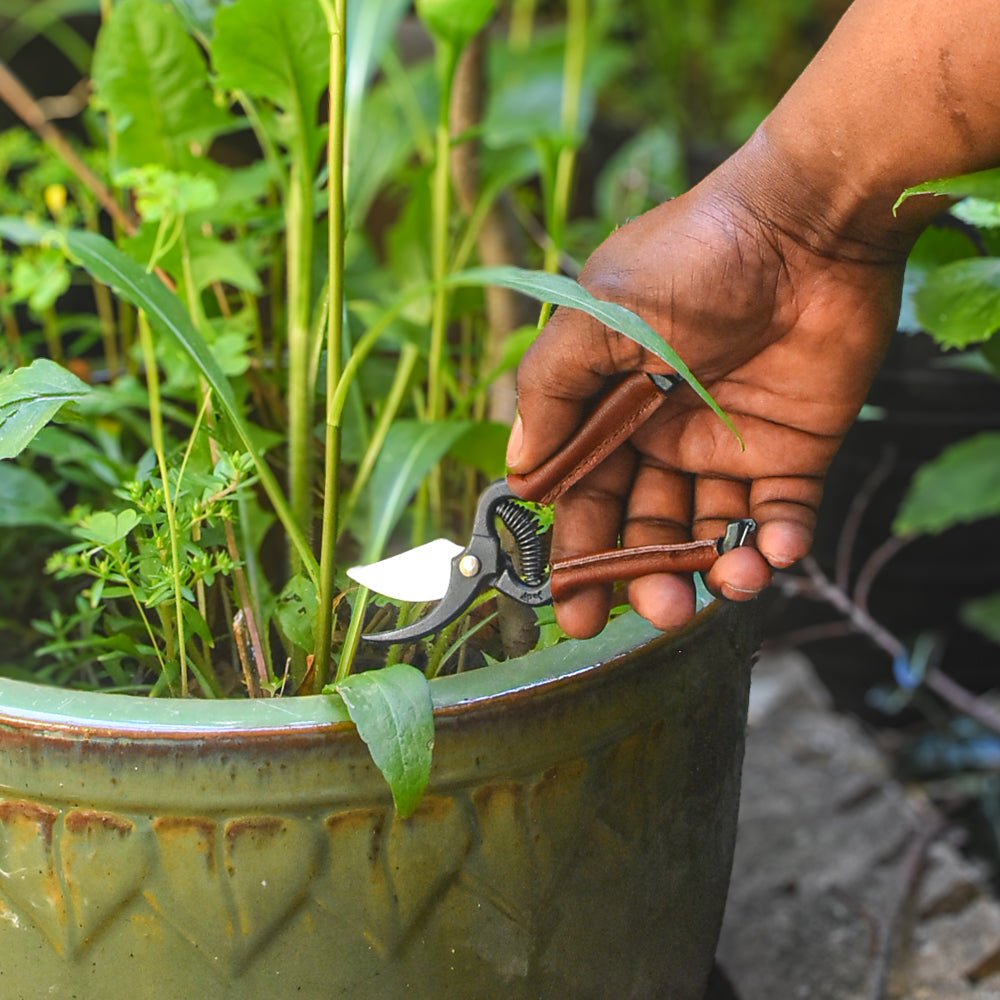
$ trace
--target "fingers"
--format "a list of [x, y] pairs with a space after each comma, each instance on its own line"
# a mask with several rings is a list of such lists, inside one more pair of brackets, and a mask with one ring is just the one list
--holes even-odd
[[643, 367], [644, 351], [628, 338], [609, 333], [604, 325], [579, 310], [560, 308], [535, 340], [518, 368], [518, 417], [512, 429], [507, 451], [507, 465], [514, 473], [526, 473], [536, 468], [569, 438], [579, 424], [587, 402], [605, 389], [607, 377]]
[[[552, 560], [567, 558], [613, 548], [617, 545], [624, 504], [634, 465], [634, 453], [628, 447], [622, 447], [556, 501], [552, 543]], [[587, 638], [599, 632], [606, 623], [611, 604], [612, 590], [611, 586], [598, 586], [581, 590], [556, 604], [555, 611], [558, 624], [568, 635], [578, 638]]]
[[[751, 600], [770, 584], [772, 568], [783, 568], [804, 557], [810, 549], [822, 487], [820, 477], [796, 476], [762, 478], [751, 483], [735, 478], [708, 477], [690, 478], [674, 471], [643, 465], [637, 471], [622, 543], [631, 546], [721, 537], [730, 521], [751, 515], [758, 525], [755, 543], [723, 554], [704, 577], [711, 592], [733, 601]], [[695, 615], [694, 592], [689, 579], [662, 573], [633, 581], [629, 587], [629, 600], [637, 612], [661, 629], [683, 625]]]

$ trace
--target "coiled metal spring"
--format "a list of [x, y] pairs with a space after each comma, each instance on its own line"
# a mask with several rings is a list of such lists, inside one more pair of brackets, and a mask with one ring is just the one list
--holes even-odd
[[519, 571], [522, 578], [529, 586], [536, 586], [544, 583], [545, 569], [547, 562], [546, 547], [539, 520], [533, 512], [514, 500], [508, 499], [498, 503], [495, 512], [510, 533], [516, 545], [520, 559]]

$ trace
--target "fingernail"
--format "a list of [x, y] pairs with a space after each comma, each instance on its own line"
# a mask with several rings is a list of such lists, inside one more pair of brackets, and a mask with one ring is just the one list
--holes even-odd
[[506, 463], [509, 468], [516, 469], [521, 452], [523, 443], [523, 425], [520, 416], [517, 414], [512, 426], [507, 447], [506, 456]]

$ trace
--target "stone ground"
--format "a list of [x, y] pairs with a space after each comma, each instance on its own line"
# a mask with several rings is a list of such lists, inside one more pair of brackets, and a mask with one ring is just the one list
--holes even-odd
[[982, 872], [958, 852], [954, 834], [920, 794], [892, 779], [886, 760], [858, 722], [832, 710], [828, 696], [804, 656], [766, 654], [755, 669], [738, 838], [730, 896], [718, 951], [718, 973], [705, 1000], [1000, 1000], [1000, 908]]

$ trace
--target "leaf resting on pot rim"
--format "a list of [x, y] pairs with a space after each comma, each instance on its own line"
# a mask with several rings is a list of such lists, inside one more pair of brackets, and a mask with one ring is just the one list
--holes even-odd
[[433, 710], [428, 682], [423, 673], [408, 664], [396, 664], [383, 668], [349, 676], [332, 687], [341, 697], [372, 757], [389, 784], [397, 812], [402, 816], [408, 816], [416, 807], [429, 779], [434, 733]]

